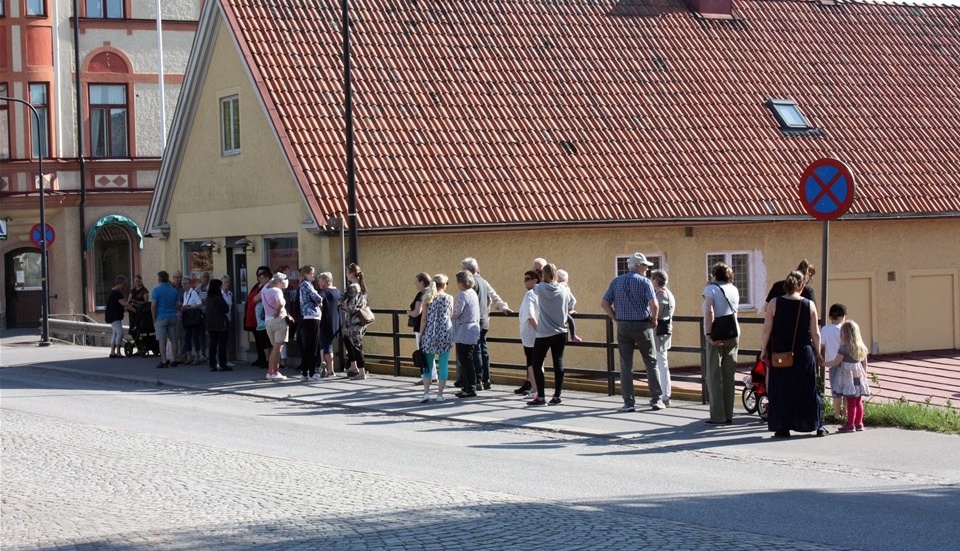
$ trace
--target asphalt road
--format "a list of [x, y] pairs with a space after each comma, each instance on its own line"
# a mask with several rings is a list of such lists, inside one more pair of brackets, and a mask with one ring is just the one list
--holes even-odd
[[[742, 548], [904, 550], [954, 549], [960, 539], [960, 476], [955, 457], [945, 459], [945, 469], [911, 469], [907, 463], [878, 468], [853, 449], [832, 459], [801, 453], [805, 439], [794, 438], [790, 448], [751, 443], [701, 448], [671, 445], [670, 440], [590, 438], [375, 412], [365, 412], [272, 399], [181, 390], [138, 382], [19, 367], [0, 370], [3, 456], [3, 549], [52, 549], [65, 544], [112, 549], [196, 549], [211, 544], [232, 549], [424, 549], [589, 548], [730, 549]], [[922, 455], [922, 434], [891, 430], [892, 435]], [[104, 522], [103, 503], [128, 511]], [[38, 483], [37, 472], [60, 474]], [[157, 482], [132, 492], [146, 481]]]

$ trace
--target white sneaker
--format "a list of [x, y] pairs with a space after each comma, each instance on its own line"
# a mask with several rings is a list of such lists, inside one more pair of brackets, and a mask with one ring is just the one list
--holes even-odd
[[324, 380], [322, 376], [318, 373], [315, 374], [309, 377], [309, 380], [313, 382], [319, 382]]
[[438, 403], [444, 403], [445, 401], [445, 399], [443, 395], [437, 395], [436, 399], [434, 400]]
[[235, 365], [231, 362], [227, 361], [225, 365], [228, 367], [234, 367]]
[[267, 379], [265, 380], [274, 380], [275, 378], [276, 377], [272, 374], [267, 374], [265, 378]]
[[426, 403], [430, 401], [430, 395], [427, 391], [427, 393], [424, 393], [419, 401], [419, 403]]
[[275, 375], [274, 380], [285, 380], [289, 378], [279, 373]]
[[301, 375], [300, 377], [300, 381], [302, 382], [306, 382], [310, 380], [310, 378], [309, 377], [305, 375]]

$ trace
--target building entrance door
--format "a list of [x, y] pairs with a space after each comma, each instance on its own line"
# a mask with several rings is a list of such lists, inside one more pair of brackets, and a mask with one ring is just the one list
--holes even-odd
[[[230, 305], [232, 309], [232, 325], [230, 334], [236, 337], [229, 342], [231, 347], [228, 353], [232, 358], [246, 359], [246, 353], [250, 346], [248, 333], [243, 329], [244, 325], [245, 308], [249, 289], [247, 274], [246, 254], [243, 250], [235, 248], [227, 248], [227, 256], [231, 259], [228, 268], [228, 272], [233, 282], [234, 304]], [[237, 239], [228, 237], [227, 242], [232, 243]]]
[[39, 327], [42, 316], [43, 299], [42, 290], [41, 253], [39, 249], [31, 248], [21, 248], [9, 252], [4, 256], [5, 290], [7, 308], [6, 313], [7, 327]]

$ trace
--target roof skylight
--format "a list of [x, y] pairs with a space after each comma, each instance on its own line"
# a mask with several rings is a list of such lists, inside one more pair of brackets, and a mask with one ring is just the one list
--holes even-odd
[[771, 99], [766, 102], [767, 106], [771, 109], [777, 118], [782, 130], [809, 130], [814, 128], [800, 110], [795, 101], [783, 99]]

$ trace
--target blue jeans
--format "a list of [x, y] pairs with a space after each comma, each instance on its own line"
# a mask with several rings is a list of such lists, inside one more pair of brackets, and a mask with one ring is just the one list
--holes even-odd
[[639, 349], [645, 366], [648, 384], [651, 395], [651, 405], [656, 404], [662, 400], [662, 390], [658, 372], [656, 368], [656, 359], [654, 351], [655, 332], [651, 322], [619, 321], [617, 325], [617, 338], [621, 364], [621, 393], [625, 406], [631, 407], [635, 405], [633, 377], [633, 354], [635, 349]]

